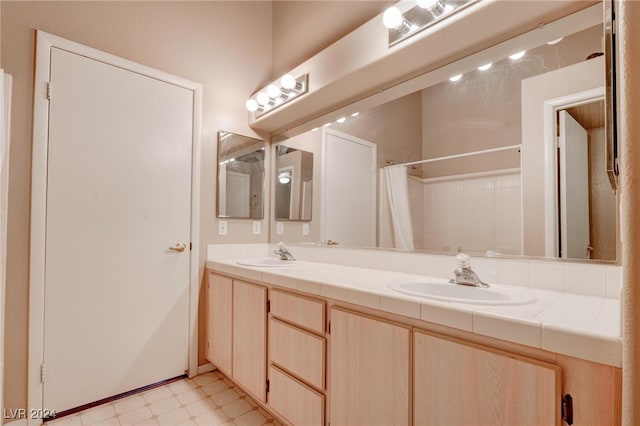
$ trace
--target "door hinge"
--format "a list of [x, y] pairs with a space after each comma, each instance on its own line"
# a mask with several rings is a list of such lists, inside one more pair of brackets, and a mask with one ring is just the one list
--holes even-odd
[[46, 94], [47, 100], [51, 100], [52, 98], [52, 82], [50, 81], [48, 82], [47, 83], [47, 87]]
[[268, 393], [270, 390], [270, 382], [268, 378], [266, 381], [266, 392]]
[[41, 382], [44, 383], [46, 382], [46, 369], [45, 364], [41, 364]]
[[270, 300], [267, 300], [266, 305], [267, 314], [268, 313], [272, 312], [271, 311], [271, 307]]
[[192, 248], [193, 246], [191, 241], [189, 244], [189, 251], [192, 251]]
[[561, 418], [569, 425], [573, 425], [573, 402], [571, 394], [566, 394], [561, 401]]
[[329, 319], [327, 327], [328, 331], [328, 334], [331, 334], [331, 322]]

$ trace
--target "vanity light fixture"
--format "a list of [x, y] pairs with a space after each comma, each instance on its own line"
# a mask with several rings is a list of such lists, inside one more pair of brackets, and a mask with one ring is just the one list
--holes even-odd
[[401, 41], [421, 31], [439, 21], [480, 0], [416, 0], [416, 6], [402, 12], [400, 8], [396, 6], [389, 7], [383, 14], [383, 24], [388, 30], [388, 42], [390, 47]]
[[478, 70], [483, 71], [485, 71], [491, 68], [492, 64], [493, 63], [488, 63], [486, 64], [479, 67], [478, 66]]
[[250, 112], [254, 114], [255, 118], [259, 117], [265, 113], [283, 105], [308, 91], [308, 74], [304, 74], [296, 78], [289, 74], [285, 74], [276, 82], [269, 84], [266, 88], [259, 91], [248, 99], [245, 104], [246, 109]]
[[383, 23], [387, 28], [396, 30], [402, 34], [406, 34], [418, 28], [407, 20], [402, 14], [402, 12], [396, 7], [394, 6], [389, 8], [384, 12], [383, 17]]
[[462, 75], [463, 74], [459, 74], [455, 75], [449, 78], [450, 81], [455, 82], [461, 79]]
[[521, 51], [516, 53], [515, 53], [509, 56], [509, 58], [513, 60], [517, 60], [521, 58], [525, 55], [526, 51]]

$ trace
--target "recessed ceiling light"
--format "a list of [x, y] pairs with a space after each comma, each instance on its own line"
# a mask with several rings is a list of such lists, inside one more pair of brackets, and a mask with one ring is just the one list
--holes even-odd
[[518, 52], [509, 56], [510, 59], [515, 60], [522, 58], [525, 55], [526, 51], [522, 51]]
[[478, 70], [483, 71], [488, 70], [490, 67], [491, 69], [492, 63], [488, 63], [486, 64], [479, 67], [478, 66]]
[[354, 112], [356, 113], [352, 113], [351, 116], [354, 117], [358, 116], [359, 114], [359, 112]]
[[331, 123], [327, 123], [323, 125], [323, 127], [327, 127], [331, 126]]
[[346, 117], [342, 117], [338, 119], [335, 121], [338, 123], [344, 123], [346, 121]]
[[457, 74], [459, 75], [455, 75], [449, 78], [450, 81], [455, 82], [461, 79], [462, 75], [463, 74]]
[[546, 43], [549, 45], [554, 45], [558, 43], [563, 40], [563, 37], [560, 37], [560, 38], [552, 40]]

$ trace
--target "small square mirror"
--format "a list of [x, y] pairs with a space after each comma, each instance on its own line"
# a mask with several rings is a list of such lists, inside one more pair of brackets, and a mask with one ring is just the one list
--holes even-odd
[[264, 194], [265, 160], [266, 145], [265, 141], [221, 130], [218, 134], [218, 180], [217, 203], [217, 216], [229, 218], [262, 219], [264, 215]]

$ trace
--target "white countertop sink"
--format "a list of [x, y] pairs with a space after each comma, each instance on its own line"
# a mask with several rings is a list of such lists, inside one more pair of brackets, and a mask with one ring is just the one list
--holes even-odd
[[259, 267], [276, 268], [282, 268], [293, 267], [301, 265], [303, 262], [295, 260], [283, 260], [279, 258], [273, 257], [261, 257], [257, 258], [250, 258], [238, 259], [237, 264], [245, 266]]
[[444, 301], [473, 304], [490, 305], [520, 305], [532, 303], [536, 301], [536, 297], [528, 293], [502, 289], [498, 289], [493, 287], [485, 288], [454, 284], [450, 283], [446, 280], [437, 278], [431, 279], [428, 278], [424, 279], [416, 279], [397, 281], [389, 284], [390, 288], [396, 291], [410, 295]]

